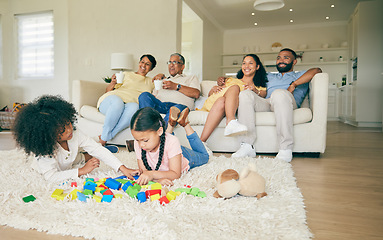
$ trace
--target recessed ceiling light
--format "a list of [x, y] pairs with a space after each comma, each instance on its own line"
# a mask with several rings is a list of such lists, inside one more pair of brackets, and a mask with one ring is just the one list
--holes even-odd
[[331, 17], [329, 17], [327, 15], [326, 20], [327, 20]]
[[294, 22], [292, 21], [294, 20], [290, 19], [290, 23]]
[[256, 26], [259, 24], [255, 23], [253, 24]]
[[294, 10], [291, 8], [288, 10], [291, 12]]
[[334, 8], [336, 6], [333, 4], [332, 3], [331, 8]]
[[250, 14], [254, 16], [256, 14], [253, 12]]

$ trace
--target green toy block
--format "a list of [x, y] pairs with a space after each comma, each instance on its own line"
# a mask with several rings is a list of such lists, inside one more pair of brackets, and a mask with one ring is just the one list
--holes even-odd
[[200, 190], [198, 189], [200, 188], [191, 188], [190, 195], [197, 196]]
[[136, 198], [139, 191], [135, 188], [133, 186], [129, 186], [126, 191], [127, 194], [132, 198]]
[[86, 190], [83, 190], [83, 194], [86, 195], [91, 195], [92, 196], [93, 195], [93, 191], [88, 189], [84, 189]]
[[126, 179], [114, 179], [117, 181], [122, 184], [124, 184], [130, 181]]
[[133, 184], [133, 188], [137, 190], [138, 190], [138, 193], [141, 189], [141, 186], [139, 184], [135, 184], [134, 186]]
[[205, 198], [206, 197], [206, 193], [202, 191], [200, 191], [197, 195], [198, 197]]
[[32, 202], [37, 199], [32, 195], [28, 195], [30, 196], [27, 196], [23, 198], [22, 198], [25, 203]]

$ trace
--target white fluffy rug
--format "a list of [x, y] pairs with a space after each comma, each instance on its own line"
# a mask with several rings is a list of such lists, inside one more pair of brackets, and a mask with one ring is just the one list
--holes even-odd
[[[313, 237], [306, 224], [306, 217], [302, 195], [296, 184], [291, 165], [281, 161], [269, 158], [255, 158], [231, 159], [223, 156], [217, 157], [211, 157], [208, 164], [192, 170], [182, 176], [170, 189], [174, 189], [188, 185], [199, 188], [207, 194], [206, 198], [195, 197], [184, 193], [166, 206], [161, 206], [158, 201], [141, 203], [127, 196], [120, 199], [115, 199], [110, 203], [84, 202], [64, 200], [58, 201], [50, 197], [55, 188], [62, 188], [69, 192], [71, 188], [69, 184], [48, 183], [37, 173], [30, 168], [30, 160], [22, 152], [15, 150], [10, 151], [0, 151], [0, 224], [20, 229], [34, 229], [54, 234], [81, 236], [87, 238], [104, 239], [220, 239], [309, 239]], [[266, 179], [266, 189], [268, 196], [258, 200], [256, 198], [237, 196], [228, 200], [216, 199], [212, 195], [215, 191], [215, 178], [218, 173], [229, 168], [239, 171], [250, 162], [255, 162], [259, 173]], [[120, 175], [103, 164], [98, 170], [89, 175], [89, 177], [116, 177]], [[133, 168], [137, 167], [134, 153], [121, 152], [115, 155], [126, 165]], [[37, 198], [34, 202], [24, 203], [22, 198], [32, 194]], [[75, 180], [79, 183], [83, 183], [85, 178]]]

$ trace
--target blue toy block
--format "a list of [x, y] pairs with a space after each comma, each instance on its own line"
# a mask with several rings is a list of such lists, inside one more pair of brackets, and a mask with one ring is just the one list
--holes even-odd
[[113, 198], [113, 195], [103, 195], [101, 202], [111, 202]]
[[109, 178], [105, 181], [104, 185], [111, 189], [115, 189], [116, 190], [120, 189], [121, 185], [121, 183], [120, 183], [114, 179], [110, 178]]
[[146, 202], [146, 196], [145, 192], [139, 192], [137, 195], [137, 197], [138, 201], [142, 203], [142, 202]]
[[78, 200], [83, 201], [81, 202], [86, 202], [86, 198], [87, 198], [83, 193], [79, 192], [77, 192], [77, 196]]
[[123, 179], [128, 178], [124, 175], [114, 178], [115, 180], [119, 179]]
[[96, 190], [97, 184], [87, 184], [89, 185], [85, 185], [83, 188], [83, 190], [91, 190], [93, 192]]
[[122, 187], [122, 190], [125, 192], [128, 188], [129, 186], [133, 186], [131, 182], [129, 182], [125, 183]]
[[136, 175], [132, 177], [135, 179], [136, 181], [139, 177], [139, 175]]

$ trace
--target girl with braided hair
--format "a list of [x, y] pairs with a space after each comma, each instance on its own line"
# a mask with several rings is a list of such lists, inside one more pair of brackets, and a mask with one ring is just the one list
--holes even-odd
[[[13, 127], [13, 131], [17, 144], [29, 155], [33, 155], [34, 159], [33, 168], [43, 175], [46, 180], [51, 181], [60, 181], [72, 178], [76, 178], [89, 173], [99, 166], [101, 160], [116, 171], [120, 171], [130, 179], [140, 171], [127, 168], [108, 150], [91, 138], [85, 135], [79, 130], [75, 130], [76, 115], [76, 111], [73, 105], [59, 96], [44, 95], [38, 98], [21, 109], [17, 115]], [[87, 154], [81, 154], [81, 150], [87, 151]], [[79, 168], [75, 167], [76, 165], [83, 166]]]
[[[165, 122], [158, 111], [150, 107], [146, 107], [138, 110], [133, 116], [131, 120], [131, 132], [134, 138], [134, 147], [141, 175], [137, 180], [137, 184], [144, 185], [151, 181], [155, 181], [165, 185], [173, 185], [172, 180], [177, 179], [181, 176], [181, 173], [186, 172], [190, 169], [207, 163], [209, 158], [208, 153], [196, 132], [192, 129], [188, 121], [189, 108], [185, 108], [182, 112], [176, 107], [171, 107], [169, 116], [168, 127], [165, 126]], [[171, 134], [174, 128], [177, 123], [184, 128], [191, 147], [191, 149], [181, 146], [177, 137]]]

